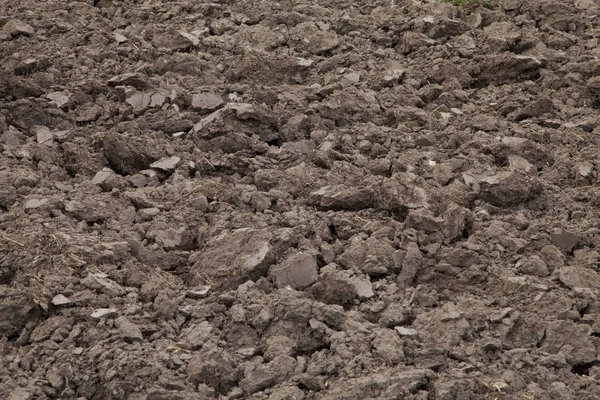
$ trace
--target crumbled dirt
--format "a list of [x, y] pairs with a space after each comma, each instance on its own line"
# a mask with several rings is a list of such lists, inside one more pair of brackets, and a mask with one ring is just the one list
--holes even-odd
[[109, 400], [292, 399], [358, 400], [363, 399], [600, 399], [600, 184], [600, 60], [598, 6], [592, 0], [492, 0], [489, 9], [475, 4], [462, 9], [432, 1], [231, 1], [0, 0], [0, 398], [14, 400], [47, 399]]

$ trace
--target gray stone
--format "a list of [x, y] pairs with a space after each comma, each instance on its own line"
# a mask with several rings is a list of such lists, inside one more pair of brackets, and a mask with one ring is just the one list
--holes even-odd
[[61, 294], [57, 294], [59, 295], [54, 296], [51, 302], [52, 302], [52, 304], [56, 306], [60, 306], [70, 304], [73, 302], [70, 299], [65, 296]]
[[355, 288], [358, 298], [362, 300], [366, 300], [371, 298], [375, 295], [373, 291], [373, 286], [368, 277], [363, 278], [363, 277], [354, 276], [350, 278], [350, 282], [352, 283]]
[[190, 345], [195, 349], [201, 348], [211, 337], [213, 328], [211, 324], [207, 321], [203, 321], [197, 324], [194, 324], [186, 328], [181, 332], [180, 336], [186, 343]]
[[600, 289], [600, 274], [591, 268], [579, 266], [566, 266], [558, 269], [558, 277], [561, 283], [572, 289], [577, 288], [583, 288]]
[[90, 316], [95, 319], [99, 319], [106, 316], [111, 316], [116, 314], [117, 310], [114, 308], [102, 308], [95, 310], [92, 314], [91, 312]]
[[571, 253], [577, 244], [578, 244], [579, 240], [578, 236], [573, 233], [564, 230], [559, 233], [551, 235], [551, 239], [554, 245], [561, 250], [567, 253]]
[[586, 364], [596, 360], [597, 354], [594, 344], [589, 337], [593, 329], [587, 325], [574, 323], [566, 321], [553, 321], [548, 324], [545, 333], [544, 340], [541, 346], [541, 350], [554, 354], [561, 352], [565, 355], [566, 361], [572, 366]]
[[128, 341], [143, 341], [143, 336], [138, 326], [131, 321], [125, 316], [121, 316], [115, 320], [115, 325], [119, 331], [122, 338]]
[[170, 156], [172, 157], [166, 157], [159, 160], [151, 164], [150, 165], [151, 168], [158, 169], [167, 172], [173, 172], [181, 160], [179, 157], [175, 156]]
[[374, 353], [393, 365], [395, 365], [403, 361], [405, 358], [402, 341], [394, 330], [388, 329], [377, 329], [375, 332], [375, 338], [373, 341]]
[[201, 93], [197, 94], [193, 94], [191, 108], [201, 111], [213, 111], [220, 107], [223, 103], [223, 99], [219, 95], [212, 93]]
[[290, 257], [281, 263], [270, 268], [269, 275], [278, 288], [289, 286], [295, 289], [304, 289], [317, 281], [318, 275], [318, 267], [315, 257], [309, 254], [298, 253]]
[[412, 241], [408, 246], [406, 254], [402, 262], [402, 268], [398, 276], [397, 281], [398, 286], [402, 288], [406, 288], [412, 286], [414, 280], [424, 260], [423, 256], [417, 244]]
[[523, 274], [541, 277], [549, 276], [550, 272], [545, 262], [537, 255], [532, 255], [534, 256], [523, 258], [517, 262], [516, 269]]
[[25, 36], [30, 36], [35, 34], [34, 29], [28, 24], [20, 20], [16, 19], [12, 19], [7, 22], [3, 27], [3, 31], [7, 32], [13, 37], [22, 35]]
[[399, 335], [404, 337], [405, 336], [411, 337], [418, 336], [418, 332], [416, 329], [403, 327], [404, 326], [398, 326], [394, 328], [395, 330], [398, 334]]
[[123, 296], [126, 292], [124, 288], [112, 280], [108, 278], [108, 275], [101, 273], [89, 273], [81, 282], [81, 284], [91, 289], [95, 289], [113, 296]]

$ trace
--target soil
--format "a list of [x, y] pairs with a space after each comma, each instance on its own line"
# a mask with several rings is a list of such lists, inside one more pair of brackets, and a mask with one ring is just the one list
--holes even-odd
[[407, 0], [306, 1], [226, 0], [204, 1], [0, 0], [0, 398], [12, 400], [46, 399], [111, 400], [271, 399], [413, 399], [600, 399], [600, 186], [600, 64], [598, 6], [591, 0], [492, 0], [489, 7], [473, 4], [462, 9], [449, 4]]

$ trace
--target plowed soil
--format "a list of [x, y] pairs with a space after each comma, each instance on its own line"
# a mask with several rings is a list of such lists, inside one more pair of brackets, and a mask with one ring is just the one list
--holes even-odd
[[459, 7], [435, 1], [391, 0], [268, 1], [264, 0], [167, 1], [155, 0], [0, 0], [0, 399], [157, 400], [228, 399], [312, 400], [600, 399], [600, 156], [600, 7], [592, 0], [493, 0]]

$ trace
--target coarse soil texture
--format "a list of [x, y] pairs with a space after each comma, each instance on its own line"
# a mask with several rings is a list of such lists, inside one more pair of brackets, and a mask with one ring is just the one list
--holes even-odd
[[600, 51], [599, 4], [591, 0], [506, 0], [445, 2], [402, 0], [214, 0], [86, 0], [0, 0], [0, 399], [155, 400], [232, 399], [305, 400], [404, 399], [408, 400], [599, 399], [600, 395]]

